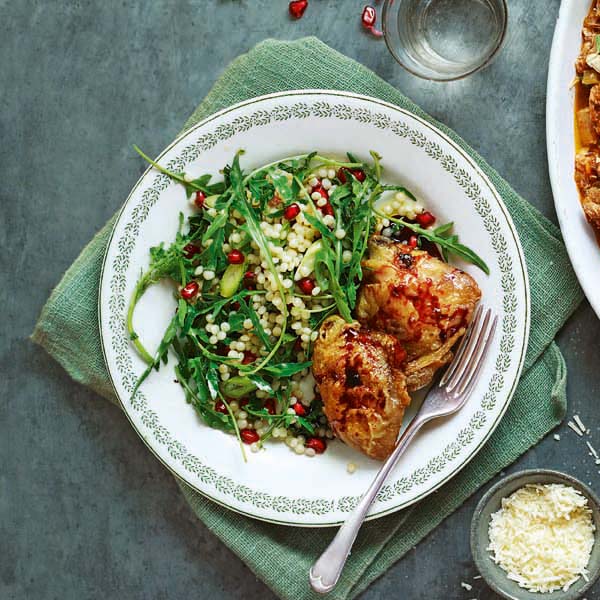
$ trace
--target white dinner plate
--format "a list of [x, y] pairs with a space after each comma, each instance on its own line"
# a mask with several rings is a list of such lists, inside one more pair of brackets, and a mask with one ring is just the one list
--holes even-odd
[[[475, 162], [456, 144], [430, 124], [395, 106], [373, 98], [338, 91], [287, 91], [249, 100], [211, 116], [176, 139], [156, 160], [164, 166], [193, 175], [211, 172], [216, 178], [238, 149], [246, 149], [241, 166], [248, 170], [284, 157], [314, 150], [337, 156], [349, 151], [366, 159], [371, 149], [382, 154], [386, 180], [401, 182], [418, 195], [441, 222], [453, 221], [462, 242], [476, 250], [492, 269], [489, 276], [471, 265], [456, 263], [474, 276], [482, 289], [484, 302], [496, 310], [501, 321], [471, 401], [458, 414], [428, 426], [417, 436], [371, 508], [371, 519], [401, 509], [431, 493], [458, 472], [476, 454], [498, 424], [514, 392], [525, 356], [529, 326], [529, 295], [524, 257], [513, 223], [497, 191]], [[324, 526], [342, 522], [379, 468], [379, 464], [335, 440], [323, 455], [311, 458], [294, 454], [282, 442], [267, 443], [265, 452], [248, 453], [248, 463], [243, 462], [236, 439], [203, 424], [174, 380], [172, 363], [151, 375], [132, 399], [132, 388], [145, 367], [126, 335], [125, 320], [128, 303], [139, 274], [148, 267], [150, 246], [174, 240], [179, 212], [189, 212], [183, 188], [151, 168], [144, 173], [131, 192], [117, 220], [104, 261], [99, 302], [101, 333], [107, 366], [118, 397], [135, 430], [165, 466], [200, 493], [229, 508], [253, 517], [287, 525]], [[135, 327], [149, 349], [156, 346], [175, 307], [168, 285], [151, 287], [136, 308]], [[346, 472], [349, 461], [359, 466], [354, 474]]]
[[546, 119], [548, 164], [556, 211], [567, 250], [577, 276], [587, 298], [597, 315], [600, 316], [600, 251], [593, 230], [587, 222], [581, 206], [579, 195], [574, 178], [575, 145], [574, 140], [574, 89], [570, 86], [576, 74], [574, 64], [580, 50], [582, 23], [592, 3], [587, 0], [563, 0], [554, 34], [548, 74]]

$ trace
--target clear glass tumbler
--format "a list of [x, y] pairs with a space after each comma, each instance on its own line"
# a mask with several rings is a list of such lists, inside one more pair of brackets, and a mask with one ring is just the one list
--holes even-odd
[[397, 61], [410, 72], [422, 78], [439, 81], [448, 81], [465, 77], [489, 64], [500, 48], [504, 39], [507, 23], [507, 9], [505, 0], [386, 0], [383, 9], [383, 31], [388, 48]]

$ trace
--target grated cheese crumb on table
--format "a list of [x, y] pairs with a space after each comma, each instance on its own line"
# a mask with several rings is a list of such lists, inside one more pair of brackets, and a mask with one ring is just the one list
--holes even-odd
[[534, 592], [549, 592], [560, 589], [566, 590], [582, 576], [587, 579], [587, 567], [594, 542], [595, 528], [586, 498], [577, 490], [561, 484], [534, 484], [521, 488], [503, 500], [501, 509], [492, 515], [489, 527], [489, 547], [493, 560], [507, 572], [508, 578], [517, 582], [519, 586]]
[[584, 432], [572, 421], [568, 421], [567, 425], [570, 428], [578, 435], [583, 438]]
[[595, 448], [593, 447], [589, 441], [586, 441], [586, 443], [590, 451], [590, 455], [594, 457], [597, 462], [598, 460], [600, 457], [597, 452]]
[[573, 416], [573, 420], [574, 420], [578, 427], [582, 432], [586, 432], [587, 429], [580, 418], [577, 414]]

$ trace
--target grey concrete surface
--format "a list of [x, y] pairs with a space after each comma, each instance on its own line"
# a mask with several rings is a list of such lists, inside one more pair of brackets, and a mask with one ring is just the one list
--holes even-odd
[[[143, 167], [130, 148], [135, 142], [155, 155], [169, 142], [230, 60], [266, 37], [291, 38], [313, 33], [334, 47], [366, 64], [464, 137], [526, 197], [545, 214], [555, 221], [545, 153], [545, 99], [547, 64], [559, 0], [509, 0], [510, 21], [507, 43], [493, 66], [465, 80], [449, 84], [425, 83], [400, 70], [382, 43], [361, 32], [358, 19], [363, 0], [313, 0], [304, 19], [294, 24], [286, 16], [287, 0], [190, 0], [182, 1], [0, 0], [0, 334], [0, 599], [152, 599], [199, 598], [264, 600], [275, 596], [194, 518], [167, 472], [153, 458], [116, 408], [69, 380], [63, 370], [27, 339], [46, 297], [83, 246], [120, 205]], [[362, 595], [362, 599], [490, 599], [496, 596], [477, 579], [468, 545], [468, 524], [482, 490]], [[569, 367], [569, 414], [579, 413], [600, 444], [600, 428], [597, 423], [600, 372], [598, 368], [600, 323], [585, 302], [558, 337]], [[572, 472], [600, 491], [600, 476], [581, 441], [562, 425], [560, 443], [550, 436], [510, 468], [551, 467]], [[475, 585], [470, 593], [460, 587], [461, 580]], [[586, 598], [600, 598], [598, 585]]]

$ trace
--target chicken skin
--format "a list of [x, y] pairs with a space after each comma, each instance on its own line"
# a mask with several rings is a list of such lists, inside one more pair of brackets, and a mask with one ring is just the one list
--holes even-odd
[[400, 430], [405, 409], [411, 400], [406, 387], [406, 378], [403, 371], [406, 354], [401, 344], [394, 336], [362, 327], [359, 323], [348, 323], [338, 316], [331, 316], [321, 326], [313, 351], [313, 374], [318, 385], [323, 402], [325, 414], [335, 434], [348, 445], [376, 459], [383, 460], [393, 451]]
[[600, 160], [600, 156], [596, 150], [592, 149], [586, 149], [579, 152], [576, 156], [575, 165], [576, 165], [575, 180], [582, 196], [582, 205], [586, 218], [597, 234], [600, 234], [600, 179], [599, 174]]
[[407, 354], [407, 360], [404, 368], [409, 392], [429, 384], [437, 370], [452, 359], [452, 347], [465, 333], [481, 295], [478, 285], [470, 275], [432, 256], [426, 252], [391, 240], [382, 236], [374, 236], [370, 239], [368, 260], [363, 261], [363, 281], [360, 288], [356, 311], [359, 322], [365, 327], [393, 335], [400, 341]]

